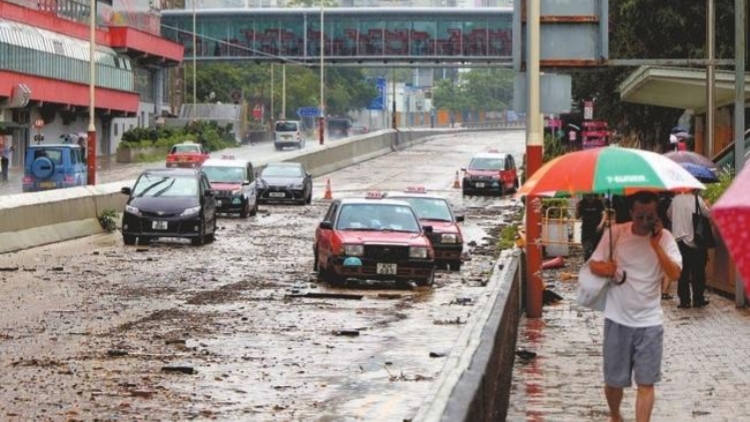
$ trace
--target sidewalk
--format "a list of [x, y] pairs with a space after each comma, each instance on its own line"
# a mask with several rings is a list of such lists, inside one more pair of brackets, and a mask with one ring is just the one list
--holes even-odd
[[[514, 422], [559, 422], [608, 421], [608, 410], [603, 391], [601, 343], [603, 336], [603, 319], [600, 313], [576, 305], [576, 279], [560, 281], [562, 272], [576, 273], [578, 258], [570, 257], [566, 268], [559, 270], [544, 270], [544, 276], [549, 288], [565, 299], [555, 304], [545, 305], [542, 319], [521, 319], [517, 348], [537, 353], [537, 357], [525, 362], [516, 356], [507, 420]], [[662, 381], [656, 387], [656, 402], [652, 418], [653, 422], [718, 421], [750, 421], [750, 309], [736, 310], [733, 300], [708, 292], [710, 304], [703, 309], [677, 309], [676, 282], [669, 288], [674, 299], [662, 301], [665, 319], [664, 357], [662, 363]], [[635, 388], [625, 389], [622, 411], [625, 421], [634, 421]]]

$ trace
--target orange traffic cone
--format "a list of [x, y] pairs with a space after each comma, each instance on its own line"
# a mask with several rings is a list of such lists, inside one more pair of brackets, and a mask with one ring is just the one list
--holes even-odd
[[330, 179], [327, 179], [326, 188], [325, 193], [323, 199], [328, 200], [334, 199], [332, 197], [331, 184]]
[[458, 189], [462, 188], [459, 180], [459, 173], [457, 170], [456, 172], [453, 187], [453, 188]]

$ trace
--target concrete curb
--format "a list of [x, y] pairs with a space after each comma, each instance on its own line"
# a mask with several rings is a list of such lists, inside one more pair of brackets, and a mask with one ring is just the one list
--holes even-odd
[[[412, 422], [432, 422], [436, 421], [455, 422], [463, 421], [470, 422], [504, 420], [507, 406], [520, 310], [520, 250], [514, 250], [503, 255], [495, 264], [480, 311], [474, 314], [462, 331], [454, 348], [445, 363], [439, 379], [435, 382], [427, 400], [422, 403]], [[497, 269], [502, 264], [503, 270]]]

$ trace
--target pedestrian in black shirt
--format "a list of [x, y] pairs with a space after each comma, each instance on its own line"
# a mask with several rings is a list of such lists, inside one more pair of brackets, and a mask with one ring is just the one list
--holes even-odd
[[586, 194], [581, 201], [578, 202], [576, 209], [576, 218], [581, 219], [581, 242], [584, 253], [584, 261], [587, 261], [597, 246], [602, 236], [601, 223], [604, 215], [605, 207], [603, 201], [599, 196], [591, 194]]

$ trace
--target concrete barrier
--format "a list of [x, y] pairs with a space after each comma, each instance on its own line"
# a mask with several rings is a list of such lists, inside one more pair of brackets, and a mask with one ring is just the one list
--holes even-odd
[[[106, 184], [4, 196], [0, 209], [0, 254], [100, 233], [102, 229], [95, 223], [103, 211], [110, 209], [120, 211], [124, 208], [127, 197], [119, 192], [123, 186], [133, 186], [135, 179]], [[322, 149], [309, 152], [303, 150], [292, 153], [281, 153], [275, 161], [291, 161], [303, 163], [313, 176], [320, 176], [427, 140], [431, 136], [458, 131], [444, 129], [396, 130], [389, 129], [352, 137], [345, 140], [331, 142]], [[270, 159], [252, 163], [261, 170]]]
[[[437, 380], [412, 422], [479, 422], [502, 421], [506, 418], [509, 400], [513, 366], [521, 307], [521, 254], [519, 249], [504, 255], [498, 262], [487, 286], [488, 293], [484, 298], [480, 311], [473, 315], [462, 331]], [[502, 265], [502, 270], [497, 269]]]

